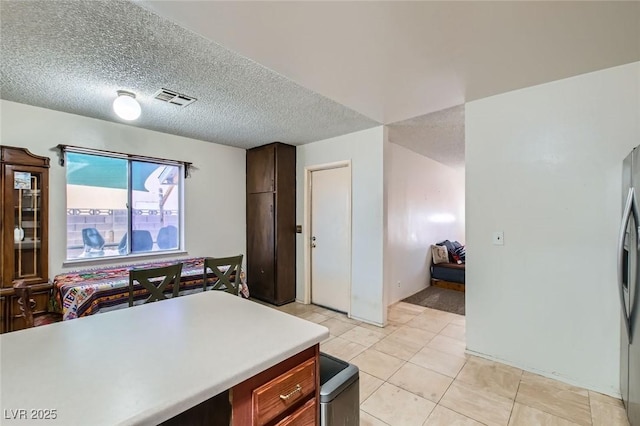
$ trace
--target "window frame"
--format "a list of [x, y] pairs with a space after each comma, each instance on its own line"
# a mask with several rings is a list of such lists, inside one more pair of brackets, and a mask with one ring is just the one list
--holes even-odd
[[[70, 153], [122, 159], [126, 161], [127, 175], [126, 179], [127, 183], [127, 228], [126, 232], [127, 240], [127, 254], [89, 257], [68, 258], [69, 236], [69, 224], [65, 222], [65, 259], [62, 265], [91, 262], [96, 263], [106, 263], [110, 261], [120, 261], [124, 259], [146, 258], [159, 257], [174, 254], [186, 253], [185, 242], [185, 181], [190, 175], [192, 163], [153, 157], [135, 155], [95, 149], [65, 145], [58, 145], [60, 158], [59, 164], [64, 166], [66, 162], [66, 154]], [[177, 220], [178, 234], [178, 248], [138, 252], [131, 252], [131, 238], [134, 225], [134, 217], [136, 209], [132, 206], [134, 195], [132, 166], [134, 162], [140, 162], [149, 163], [160, 166], [164, 165], [178, 167], [178, 216]], [[69, 208], [67, 199], [65, 199], [65, 219], [68, 214]], [[65, 171], [65, 190], [68, 186], [68, 171]]]

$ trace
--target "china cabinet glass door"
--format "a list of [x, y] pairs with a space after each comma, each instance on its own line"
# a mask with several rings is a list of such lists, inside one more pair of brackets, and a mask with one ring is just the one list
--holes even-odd
[[13, 274], [12, 280], [24, 280], [30, 283], [46, 281], [47, 273], [46, 260], [46, 240], [46, 224], [47, 220], [46, 203], [43, 199], [43, 194], [46, 190], [47, 180], [41, 168], [7, 165], [5, 172], [5, 194], [9, 195], [5, 201], [10, 202], [12, 211], [7, 217], [14, 223], [6, 223], [13, 247], [12, 252]]
[[41, 205], [40, 198], [42, 183], [40, 174], [14, 171], [14, 219], [15, 279], [27, 279], [37, 277], [41, 275], [40, 260], [41, 255], [40, 246], [42, 237], [41, 226]]

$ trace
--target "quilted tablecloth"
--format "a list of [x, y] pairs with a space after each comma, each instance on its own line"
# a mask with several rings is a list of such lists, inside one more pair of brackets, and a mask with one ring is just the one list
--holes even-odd
[[[179, 262], [183, 262], [180, 285], [180, 296], [185, 295], [202, 290], [204, 258], [190, 258], [158, 262], [87, 270], [63, 273], [56, 276], [53, 283], [54, 296], [53, 298], [54, 310], [63, 314], [63, 320], [67, 320], [122, 308], [128, 307], [129, 287], [129, 270], [133, 269], [158, 267], [167, 266]], [[141, 303], [148, 296], [148, 292], [137, 284], [134, 288], [134, 303]], [[248, 288], [242, 279], [241, 294], [248, 298]], [[241, 279], [245, 278], [242, 272]], [[207, 285], [210, 287], [214, 281]]]

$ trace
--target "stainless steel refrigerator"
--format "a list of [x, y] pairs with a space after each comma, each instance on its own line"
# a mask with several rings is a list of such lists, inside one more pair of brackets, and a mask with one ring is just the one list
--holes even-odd
[[629, 421], [631, 426], [640, 426], [640, 324], [638, 324], [640, 291], [640, 260], [639, 239], [640, 213], [639, 207], [640, 199], [640, 147], [636, 147], [623, 162], [623, 216], [620, 234], [618, 252], [618, 289], [621, 306], [621, 367], [620, 376], [622, 397]]

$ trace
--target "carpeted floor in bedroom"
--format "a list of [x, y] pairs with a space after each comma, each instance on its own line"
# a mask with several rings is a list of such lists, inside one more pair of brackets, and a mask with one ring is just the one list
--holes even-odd
[[462, 315], [465, 315], [465, 293], [460, 291], [430, 286], [417, 293], [402, 300], [404, 302]]

